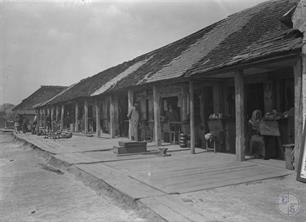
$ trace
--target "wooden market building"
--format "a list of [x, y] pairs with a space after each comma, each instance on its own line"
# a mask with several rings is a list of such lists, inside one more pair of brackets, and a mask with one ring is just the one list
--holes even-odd
[[22, 100], [22, 102], [15, 106], [12, 110], [16, 115], [20, 115], [23, 119], [27, 119], [30, 123], [33, 121], [34, 117], [37, 113], [36, 112], [35, 107], [50, 99], [61, 92], [62, 91], [67, 87], [63, 86], [47, 85], [42, 85], [41, 87], [34, 92], [29, 96]]
[[[213, 131], [218, 135], [218, 152], [235, 153], [238, 160], [243, 160], [248, 149], [247, 122], [256, 108], [267, 114], [275, 109], [280, 113], [286, 113], [294, 107], [294, 132], [290, 131], [289, 119], [284, 118], [279, 122], [280, 144], [295, 143], [296, 158], [298, 160], [303, 121], [306, 112], [305, 79], [305, 48], [303, 44], [305, 37], [305, 4], [297, 0], [279, 0], [266, 2], [234, 14], [199, 31], [170, 44], [108, 69], [80, 81], [36, 107], [41, 114], [50, 113], [52, 120], [59, 121], [61, 130], [66, 128], [79, 133], [93, 133], [98, 136], [129, 137], [130, 132], [127, 114], [135, 100], [140, 104], [140, 119], [139, 130], [141, 140], [154, 140], [158, 146], [163, 142], [176, 143], [180, 133], [188, 135], [192, 153], [195, 147], [202, 147], [206, 145], [203, 138], [205, 133]], [[284, 158], [280, 146], [274, 144], [274, 158]], [[213, 124], [213, 119], [219, 119], [218, 124]]]

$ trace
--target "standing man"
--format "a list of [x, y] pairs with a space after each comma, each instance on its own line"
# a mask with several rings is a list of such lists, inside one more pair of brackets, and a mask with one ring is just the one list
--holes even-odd
[[138, 141], [138, 132], [139, 116], [139, 105], [136, 101], [134, 104], [134, 105], [129, 112], [127, 116], [130, 121], [131, 127], [131, 139], [137, 141]]

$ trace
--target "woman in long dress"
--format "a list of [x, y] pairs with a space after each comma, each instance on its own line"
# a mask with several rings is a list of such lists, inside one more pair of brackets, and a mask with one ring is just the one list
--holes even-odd
[[130, 110], [127, 116], [129, 116], [128, 117], [130, 121], [131, 127], [131, 140], [139, 141], [138, 140], [138, 132], [139, 116], [139, 107], [138, 103], [134, 103], [134, 105]]

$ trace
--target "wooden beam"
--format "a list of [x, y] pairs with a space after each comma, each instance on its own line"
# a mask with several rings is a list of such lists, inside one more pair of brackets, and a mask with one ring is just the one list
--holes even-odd
[[[128, 110], [130, 111], [132, 109], [134, 102], [134, 93], [132, 89], [129, 89], [128, 92]], [[128, 131], [129, 135], [128, 136], [131, 141], [132, 137], [132, 124], [130, 119], [129, 122], [129, 133]]]
[[110, 134], [113, 139], [116, 135], [117, 131], [117, 120], [116, 122], [117, 117], [116, 117], [118, 112], [117, 111], [117, 107], [118, 109], [116, 102], [117, 104], [117, 101], [114, 95], [110, 95]]
[[[188, 118], [187, 102], [187, 98], [188, 90], [186, 86], [184, 85], [182, 86], [181, 87], [181, 95], [182, 99], [181, 110], [181, 119], [182, 121], [186, 121]], [[183, 123], [182, 130], [184, 134], [187, 134], [188, 130], [187, 126], [184, 124]]]
[[64, 126], [64, 110], [65, 112], [64, 103], [61, 107], [61, 119], [60, 126], [60, 130], [63, 130]]
[[51, 115], [50, 113], [51, 117], [51, 128], [53, 132], [54, 129], [54, 123], [53, 125], [54, 119], [54, 108], [52, 105], [51, 110]]
[[303, 116], [302, 109], [303, 111], [302, 96], [302, 66], [301, 59], [298, 59], [295, 65], [294, 66], [294, 80], [295, 100], [295, 106], [294, 104], [295, 110], [295, 117], [294, 121], [295, 129], [295, 154], [294, 152], [295, 160], [295, 166], [297, 166], [299, 160], [300, 154], [300, 150], [302, 139], [303, 120]]
[[47, 108], [43, 109], [44, 121], [44, 126], [46, 129], [47, 123], [47, 109], [45, 109]]
[[55, 117], [56, 123], [59, 119], [59, 106], [56, 106], [56, 115]]
[[190, 81], [189, 83], [189, 87], [190, 105], [190, 143], [191, 153], [194, 154], [195, 154], [195, 120], [194, 103], [194, 86], [192, 81]]
[[244, 72], [240, 71], [235, 75], [235, 97], [236, 117], [236, 159], [239, 161], [243, 161], [245, 158], [245, 99], [244, 84], [244, 80], [243, 73]]
[[86, 99], [84, 102], [84, 131], [86, 135], [88, 132], [88, 102]]
[[[203, 133], [206, 132], [206, 122], [205, 115], [206, 117], [205, 108], [205, 95], [204, 88], [201, 89], [200, 102], [200, 110], [201, 126], [203, 127], [203, 131], [202, 131]], [[203, 148], [206, 149], [206, 144], [204, 141]]]
[[42, 110], [40, 109], [38, 109], [38, 126], [41, 127], [42, 125]]
[[78, 132], [79, 130], [78, 122], [79, 110], [79, 106], [77, 102], [75, 104], [75, 132]]
[[98, 99], [96, 99], [95, 103], [96, 119], [96, 136], [99, 137], [101, 136], [101, 132], [100, 117], [100, 104]]
[[160, 116], [160, 94], [159, 96], [158, 90], [156, 86], [153, 86], [153, 100], [154, 118], [154, 135], [155, 141], [157, 146], [161, 146], [161, 133]]

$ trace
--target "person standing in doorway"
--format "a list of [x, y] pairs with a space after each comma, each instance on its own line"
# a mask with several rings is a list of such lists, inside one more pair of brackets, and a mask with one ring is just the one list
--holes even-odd
[[131, 127], [131, 139], [137, 141], [138, 141], [138, 132], [139, 116], [139, 104], [136, 102], [135, 102], [133, 107], [132, 107], [127, 116], [130, 121]]

